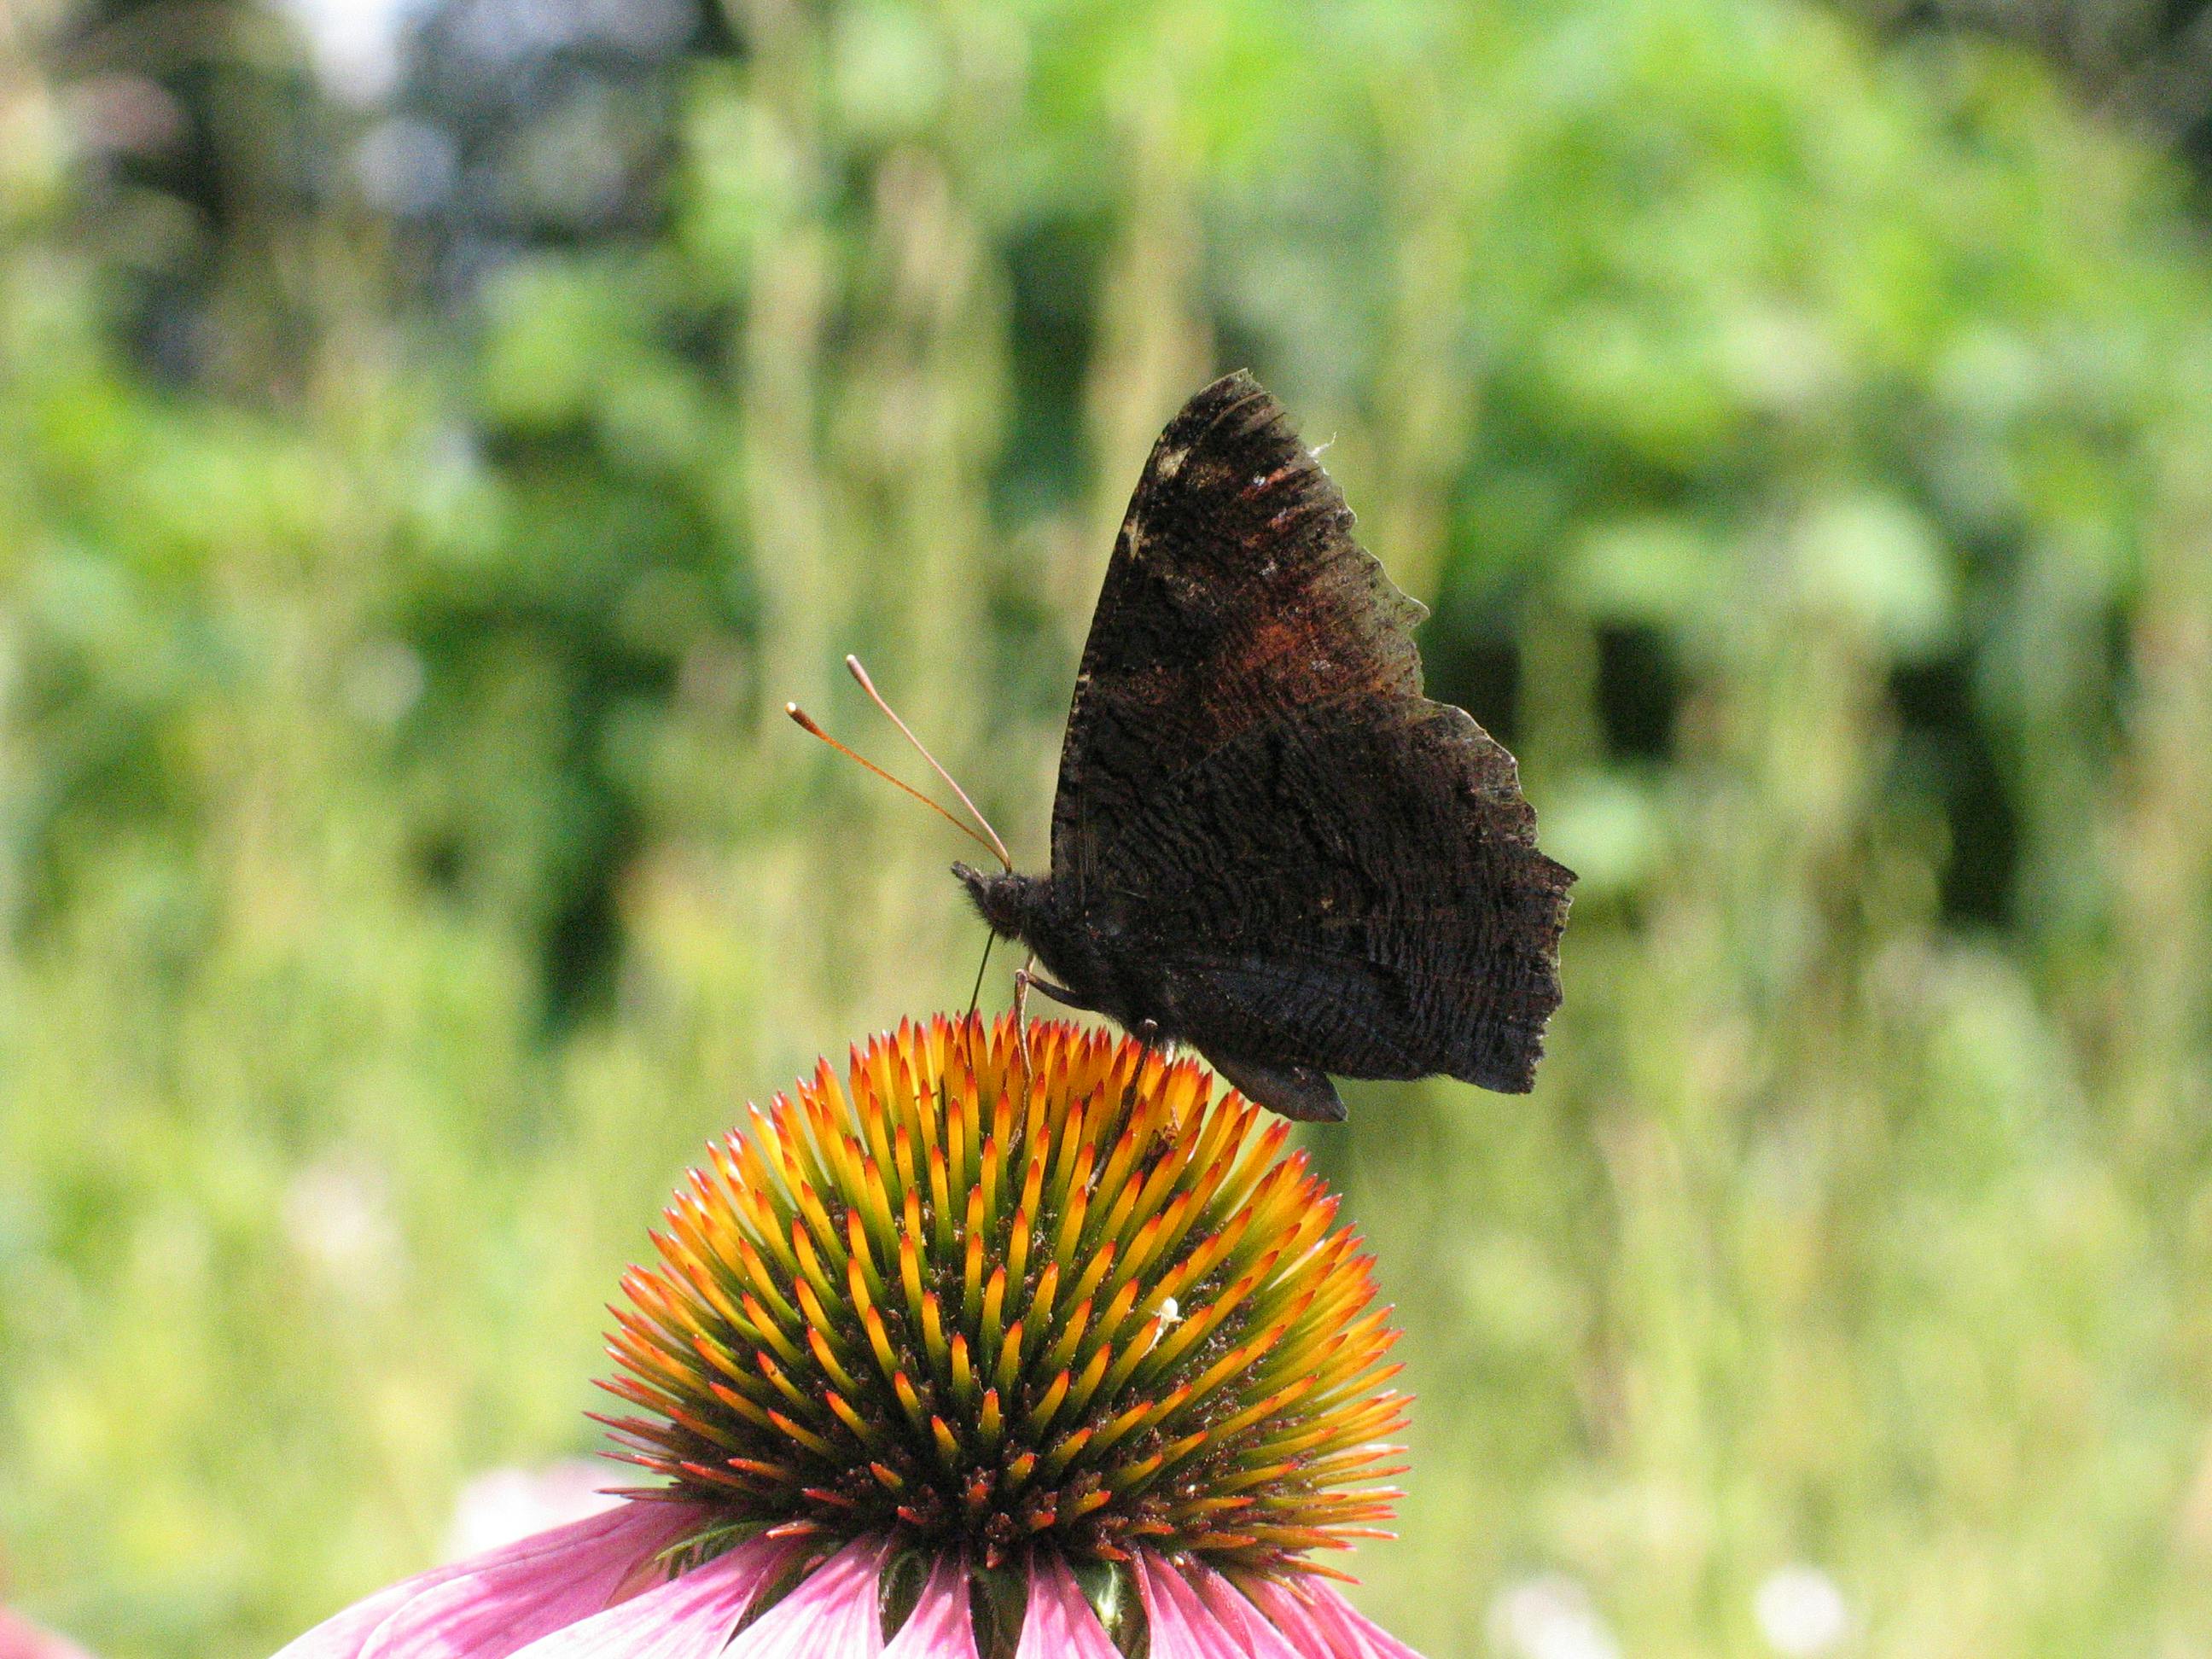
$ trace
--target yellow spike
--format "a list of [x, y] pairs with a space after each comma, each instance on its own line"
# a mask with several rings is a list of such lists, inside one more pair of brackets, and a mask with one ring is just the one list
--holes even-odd
[[832, 1413], [856, 1440], [872, 1449], [882, 1449], [886, 1443], [881, 1433], [866, 1424], [840, 1394], [834, 1390], [828, 1390], [824, 1397]]
[[966, 1334], [957, 1331], [951, 1337], [950, 1348], [951, 1381], [955, 1399], [963, 1409], [973, 1409], [976, 1402], [976, 1381], [972, 1367]]
[[917, 1431], [923, 1429], [926, 1421], [923, 1404], [917, 1391], [903, 1370], [894, 1372], [892, 1379], [893, 1393], [902, 1409]]
[[819, 1408], [819, 1401], [804, 1391], [764, 1352], [757, 1352], [756, 1357], [763, 1374], [787, 1403], [799, 1411], [811, 1415]]
[[[794, 1220], [793, 1237], [793, 1253], [800, 1270], [793, 1287], [795, 1295], [811, 1322], [824, 1322], [819, 1308], [839, 1299], [801, 1222]], [[807, 1300], [810, 1291], [817, 1300], [811, 1304]]]
[[1014, 1109], [1012, 1097], [1001, 1079], [993, 1094], [993, 1104], [988, 1127], [988, 1141], [1002, 1148], [1010, 1148], [1014, 1127]]
[[[1109, 1399], [1115, 1395], [1137, 1364], [1150, 1351], [1158, 1338], [1161, 1327], [1160, 1320], [1155, 1316], [1145, 1322], [1133, 1340], [1127, 1343], [1108, 1374], [1104, 1385], [1106, 1395]], [[1101, 1329], [1109, 1328], [1113, 1322], [1102, 1322]]]
[[[1030, 1254], [1032, 1224], [1028, 1211], [1018, 1208], [1012, 1219], [1008, 1231], [1007, 1253], [1005, 1267], [1010, 1279], [1018, 1285], [1024, 1279]], [[1056, 1264], [1048, 1262], [1047, 1271], [1056, 1270]]]
[[973, 1224], [973, 1212], [978, 1194], [970, 1191], [971, 1210], [970, 1224], [967, 1230], [963, 1275], [963, 1313], [964, 1320], [971, 1328], [978, 1328], [981, 1310], [980, 1304], [982, 1275], [983, 1240], [980, 1230]]
[[1075, 1171], [1079, 1158], [1089, 1144], [1088, 1129], [1096, 1099], [1079, 1100], [1072, 1104], [1057, 1133], [1056, 1154], [1048, 1180], [1051, 1208], [1064, 1209], [1068, 1203], [1071, 1189], [1078, 1184]]
[[1102, 1179], [1099, 1190], [1114, 1192], [1115, 1195], [1103, 1220], [1096, 1228], [1099, 1237], [1126, 1241], [1129, 1237], [1129, 1224], [1139, 1193], [1136, 1186], [1114, 1177], [1109, 1170], [1108, 1178]]
[[901, 1187], [910, 1202], [915, 1197], [916, 1180], [913, 1136], [908, 1126], [902, 1123], [897, 1126], [893, 1142], [892, 1164], [897, 1173]]
[[[994, 1351], [999, 1346], [1003, 1329], [1003, 1314], [1008, 1273], [1004, 1265], [994, 1268], [983, 1291], [981, 1316], [980, 1346], [987, 1353]], [[976, 1253], [980, 1261], [980, 1249]]]
[[890, 1380], [901, 1374], [896, 1353], [890, 1344], [888, 1328], [878, 1310], [872, 1306], [863, 1310], [861, 1315], [863, 1327], [872, 1352], [884, 1379]]
[[750, 1240], [740, 1240], [738, 1252], [738, 1264], [742, 1267], [747, 1284], [762, 1302], [775, 1311], [779, 1317], [796, 1322], [797, 1310], [783, 1295], [778, 1278], [772, 1272], [755, 1245]]
[[[1024, 1317], [1042, 1334], [1051, 1330], [1054, 1310], [1059, 1285], [1060, 1270], [1057, 1262], [1047, 1261], [1032, 1292], [1029, 1310]], [[1015, 1273], [1013, 1276], [1018, 1283], [1020, 1275]]]
[[769, 1411], [739, 1391], [720, 1381], [710, 1381], [708, 1386], [715, 1397], [738, 1415], [762, 1428], [771, 1430], [774, 1426]]
[[846, 1212], [848, 1252], [847, 1261], [847, 1289], [850, 1302], [856, 1310], [866, 1307], [882, 1296], [885, 1285], [866, 1238], [864, 1226], [857, 1211], [849, 1210]]
[[1046, 1453], [1043, 1466], [1047, 1479], [1056, 1480], [1072, 1462], [1085, 1450], [1094, 1436], [1094, 1431], [1088, 1425], [1072, 1431]]
[[821, 1328], [809, 1328], [805, 1334], [809, 1348], [824, 1372], [842, 1389], [850, 1395], [858, 1395], [860, 1385], [836, 1356], [828, 1338]]
[[1067, 1323], [1046, 1354], [1044, 1363], [1048, 1370], [1062, 1369], [1071, 1361], [1088, 1325], [1092, 1310], [1091, 1301], [1086, 1297], [1078, 1302]]
[[823, 1255], [840, 1253], [841, 1243], [837, 1231], [819, 1197], [815, 1187], [811, 1182], [801, 1182], [796, 1194], [800, 1213], [804, 1216], [808, 1229]]
[[1078, 1253], [1092, 1191], [1088, 1181], [1096, 1150], [1086, 1144], [1076, 1159], [1074, 1188], [1072, 1196], [1065, 1202], [1054, 1244], [1054, 1256], [1065, 1268], [1072, 1265]]
[[1164, 1460], [1163, 1453], [1156, 1452], [1135, 1462], [1117, 1467], [1106, 1475], [1107, 1487], [1117, 1495], [1125, 1495], [1146, 1485], [1163, 1466]]
[[960, 1463], [960, 1445], [942, 1416], [931, 1418], [931, 1427], [940, 1461], [948, 1472], [957, 1470]]
[[952, 1183], [963, 1188], [968, 1186], [970, 1174], [969, 1164], [971, 1126], [965, 1112], [963, 1097], [954, 1093], [950, 1099], [945, 1118], [944, 1163]]
[[1073, 1384], [1070, 1398], [1071, 1408], [1079, 1413], [1086, 1410], [1104, 1377], [1113, 1356], [1111, 1345], [1103, 1345], [1090, 1358]]
[[935, 1215], [933, 1244], [936, 1253], [949, 1256], [953, 1246], [952, 1212], [946, 1160], [943, 1151], [933, 1146], [927, 1156], [929, 1191]]
[[919, 1322], [922, 1313], [923, 1291], [921, 1273], [920, 1255], [914, 1232], [902, 1233], [899, 1243], [899, 1267], [901, 1283], [909, 1318]]
[[1109, 1302], [1100, 1317], [1093, 1340], [1118, 1339], [1134, 1307], [1139, 1287], [1133, 1279], [1125, 1283]]
[[1135, 1123], [1126, 1126], [1109, 1148], [1105, 1164], [1095, 1183], [1096, 1191], [1115, 1194], [1116, 1202], [1124, 1194], [1133, 1203], [1134, 1193], [1127, 1186], [1127, 1175], [1145, 1139]]
[[1037, 1435], [1049, 1427], [1054, 1416], [1069, 1395], [1073, 1380], [1068, 1371], [1061, 1369], [1025, 1418], [1024, 1425], [1024, 1434]]
[[788, 1364], [801, 1364], [805, 1363], [799, 1351], [756, 1300], [749, 1296], [742, 1299], [748, 1318], [770, 1348]]
[[950, 1355], [943, 1328], [940, 1307], [937, 1295], [933, 1291], [923, 1294], [921, 1324], [925, 1347], [938, 1374], [950, 1380]]
[[1311, 1386], [1309, 1381], [1290, 1384], [1212, 1425], [1212, 1431], [1216, 1443], [1226, 1443], [1248, 1426], [1275, 1413], [1300, 1397]]
[[1002, 1156], [1000, 1144], [995, 1137], [985, 1139], [978, 1162], [978, 1183], [975, 1194], [980, 1200], [979, 1212], [982, 1226], [995, 1233], [999, 1218], [1000, 1187]]
[[883, 1176], [881, 1162], [872, 1156], [863, 1163], [861, 1188], [858, 1197], [872, 1237], [878, 1248], [888, 1248], [896, 1231], [895, 1214]]

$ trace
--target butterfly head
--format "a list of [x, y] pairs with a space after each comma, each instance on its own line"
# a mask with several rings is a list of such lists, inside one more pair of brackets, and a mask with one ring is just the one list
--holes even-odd
[[1024, 875], [1012, 871], [983, 872], [964, 863], [955, 863], [951, 870], [967, 889], [974, 905], [996, 935], [1018, 939], [1030, 938], [1036, 918], [1043, 908], [1048, 878]]

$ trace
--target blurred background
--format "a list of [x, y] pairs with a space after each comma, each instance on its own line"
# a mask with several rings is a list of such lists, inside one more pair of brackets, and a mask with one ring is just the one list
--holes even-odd
[[253, 1659], [345, 1600], [474, 1537], [467, 1493], [590, 1450], [602, 1304], [699, 1143], [828, 1051], [902, 1014], [963, 1004], [981, 938], [944, 867], [962, 843], [782, 721], [786, 696], [893, 756], [837, 662], [854, 648], [1036, 866], [1074, 661], [1124, 497], [1159, 424], [1217, 371], [1251, 365], [1318, 441], [1396, 580], [1430, 603], [1429, 678], [1517, 750], [1548, 848], [1581, 871], [1550, 1057], [1529, 1100], [1443, 1084], [1357, 1088], [1350, 1128], [1307, 1136], [1378, 1249], [1419, 1400], [1402, 1539], [1360, 1555], [1364, 1605], [1433, 1659], [2212, 1653], [2212, 15], [2182, 0], [1563, 0], [1563, 4], [606, 0], [7, 0], [0, 9], [0, 1596], [113, 1659]]

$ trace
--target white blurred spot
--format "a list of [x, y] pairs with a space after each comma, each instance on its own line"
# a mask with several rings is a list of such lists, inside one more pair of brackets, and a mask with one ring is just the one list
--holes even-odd
[[1170, 1327], [1179, 1322], [1182, 1316], [1177, 1299], [1172, 1297], [1163, 1298], [1158, 1315], [1163, 1327]]
[[1766, 1641], [1777, 1652], [1794, 1659], [1812, 1659], [1837, 1647], [1849, 1633], [1851, 1623], [1850, 1607], [1840, 1589], [1828, 1574], [1815, 1566], [1794, 1563], [1771, 1572], [1758, 1587], [1753, 1598], [1754, 1616]]
[[1492, 1601], [1486, 1619], [1492, 1644], [1500, 1650], [1526, 1659], [1620, 1659], [1620, 1648], [1583, 1584], [1565, 1573], [1546, 1572], [1505, 1587]]
[[356, 650], [345, 668], [343, 692], [355, 714], [378, 725], [393, 725], [413, 709], [425, 689], [427, 675], [420, 657], [406, 645], [394, 641], [368, 641]]
[[283, 1231], [295, 1249], [334, 1279], [361, 1286], [380, 1276], [398, 1260], [401, 1240], [391, 1212], [387, 1185], [380, 1170], [358, 1160], [333, 1157], [308, 1166], [295, 1175], [283, 1195], [280, 1214]]
[[394, 118], [380, 122], [362, 136], [355, 152], [355, 167], [365, 199], [381, 212], [398, 216], [420, 215], [435, 207], [450, 194], [459, 173], [459, 157], [454, 142], [443, 128], [427, 121]]
[[538, 1532], [577, 1521], [626, 1501], [598, 1490], [617, 1474], [611, 1465], [595, 1460], [572, 1457], [535, 1469], [508, 1468], [489, 1471], [467, 1482], [458, 1495], [447, 1541], [447, 1559], [458, 1559], [501, 1547]]
[[332, 95], [363, 106], [374, 104], [388, 94], [398, 76], [400, 34], [414, 7], [416, 0], [285, 0], [308, 40], [319, 75]]

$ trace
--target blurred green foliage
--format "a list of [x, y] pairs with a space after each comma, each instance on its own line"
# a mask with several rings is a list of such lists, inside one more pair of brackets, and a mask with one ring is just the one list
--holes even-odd
[[[1513, 742], [1551, 848], [1582, 871], [1551, 1057], [1531, 1101], [1440, 1085], [1360, 1089], [1350, 1128], [1310, 1138], [1378, 1249], [1419, 1401], [1402, 1541], [1362, 1555], [1366, 1604], [1431, 1657], [1520, 1651], [1486, 1610], [1532, 1573], [1572, 1574], [1630, 1653], [1765, 1654], [1753, 1590], [1791, 1561], [1831, 1573], [1852, 1607], [1850, 1652], [1990, 1658], [2212, 1650], [2212, 1159], [2206, 1047], [2212, 951], [2212, 271], [2184, 179], [2094, 118], [2036, 62], [1990, 45], [1872, 42], [1850, 21], [1780, 0], [974, 7], [732, 0], [730, 50], [684, 68], [664, 201], [646, 229], [525, 245], [449, 305], [407, 233], [342, 187], [235, 195], [219, 239], [177, 190], [100, 166], [100, 93], [39, 3], [0, 22], [0, 1589], [112, 1656], [251, 1655], [439, 1550], [462, 1479], [586, 1448], [599, 1308], [690, 1150], [759, 1095], [868, 1028], [963, 999], [979, 939], [944, 871], [950, 836], [789, 732], [781, 700], [871, 732], [836, 662], [855, 648], [1036, 864], [1073, 662], [1122, 497], [1164, 416], [1218, 369], [1250, 363], [1330, 450], [1370, 546], [1437, 613], [1423, 635], [1433, 684]], [[177, 246], [206, 305], [195, 373], [165, 374], [132, 322]], [[300, 117], [331, 173], [365, 117], [335, 107]], [[271, 17], [239, 33], [283, 84]]]

